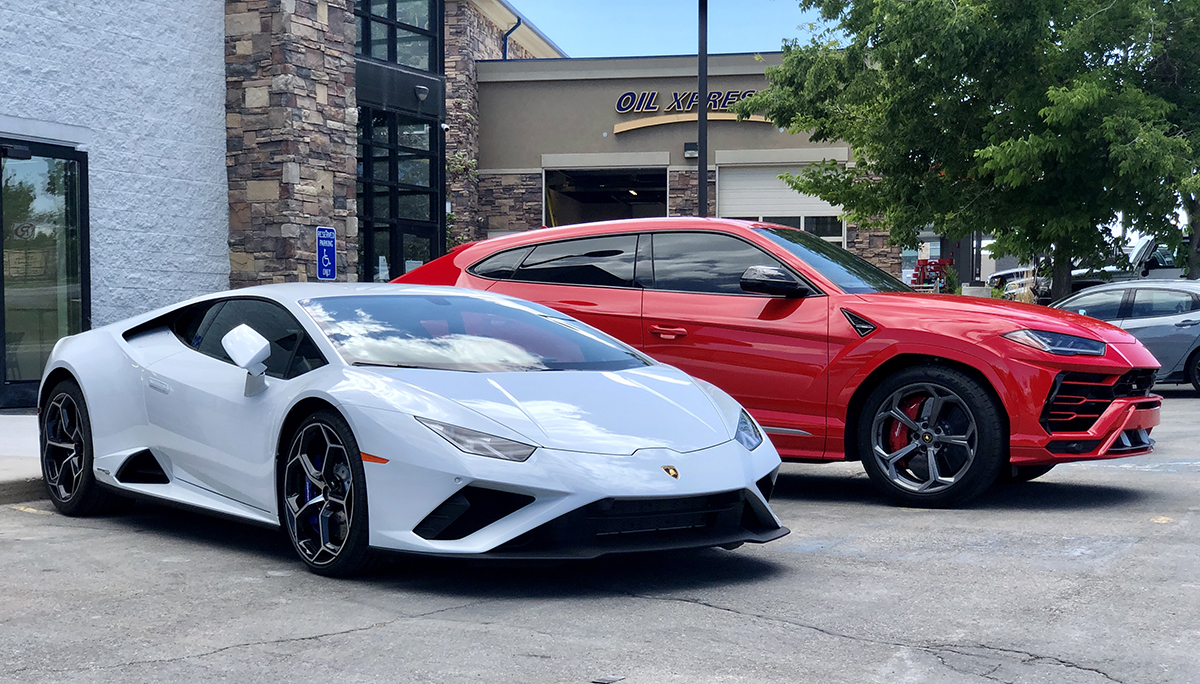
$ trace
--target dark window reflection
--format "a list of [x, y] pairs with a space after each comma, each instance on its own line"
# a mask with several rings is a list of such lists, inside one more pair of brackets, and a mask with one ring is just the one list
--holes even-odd
[[654, 233], [653, 238], [654, 268], [654, 288], [661, 290], [723, 294], [745, 294], [740, 285], [741, 276], [749, 267], [758, 265], [779, 266], [779, 262], [755, 246], [731, 236], [713, 233]]
[[577, 240], [537, 246], [525, 260], [514, 276], [516, 280], [576, 285], [591, 285], [615, 287], [632, 287], [637, 241], [636, 235], [625, 235]]

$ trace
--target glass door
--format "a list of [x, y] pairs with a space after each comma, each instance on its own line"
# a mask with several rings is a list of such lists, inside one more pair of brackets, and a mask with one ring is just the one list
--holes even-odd
[[86, 154], [70, 148], [0, 139], [0, 247], [3, 257], [0, 267], [0, 328], [3, 338], [4, 355], [0, 359], [0, 407], [34, 407], [37, 387], [50, 352], [60, 338], [83, 331], [89, 323], [87, 263]]

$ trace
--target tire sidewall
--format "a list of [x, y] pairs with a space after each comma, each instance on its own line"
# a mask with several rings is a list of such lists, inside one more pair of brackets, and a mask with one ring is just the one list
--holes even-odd
[[[92, 511], [99, 486], [95, 479], [93, 468], [94, 459], [93, 442], [89, 411], [81, 390], [75, 381], [65, 380], [55, 385], [47, 395], [47, 399], [41, 408], [39, 419], [39, 462], [42, 473], [43, 484], [52, 503], [59, 512], [69, 516], [86, 515]], [[80, 427], [83, 437], [82, 474], [78, 488], [68, 502], [60, 500], [49, 484], [46, 460], [46, 429], [45, 422], [48, 407], [62, 394], [67, 394], [75, 403], [79, 413]]]
[[1188, 362], [1187, 371], [1191, 383], [1196, 392], [1200, 394], [1200, 348], [1197, 348], [1192, 354]]
[[[1001, 405], [979, 381], [956, 369], [933, 365], [924, 365], [904, 369], [887, 378], [871, 393], [863, 407], [857, 427], [858, 450], [865, 470], [873, 483], [895, 502], [906, 505], [928, 507], [943, 507], [963, 504], [978, 496], [996, 481], [1002, 466], [1006, 464], [1007, 444]], [[976, 423], [977, 447], [974, 461], [961, 480], [948, 488], [932, 494], [923, 494], [904, 489], [893, 483], [877, 462], [874, 454], [872, 430], [875, 418], [884, 401], [894, 392], [907, 385], [924, 382], [942, 386], [960, 396], [971, 410]]]
[[[365, 475], [360, 452], [353, 432], [346, 420], [337, 412], [325, 409], [316, 412], [300, 423], [287, 441], [287, 450], [282, 454], [277, 478], [280, 520], [287, 536], [296, 554], [312, 572], [326, 576], [337, 577], [352, 575], [364, 569], [370, 560], [369, 537], [369, 519]], [[346, 450], [353, 480], [353, 506], [350, 535], [336, 559], [323, 565], [311, 563], [300, 551], [291, 526], [288, 522], [284, 488], [286, 467], [297, 438], [307, 427], [320, 423], [336, 431]]]

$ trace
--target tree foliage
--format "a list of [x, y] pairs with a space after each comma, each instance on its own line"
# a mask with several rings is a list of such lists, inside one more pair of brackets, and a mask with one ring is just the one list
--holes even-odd
[[1150, 87], [1145, 76], [1163, 52], [1163, 21], [1168, 9], [1176, 15], [1172, 27], [1196, 21], [1180, 1], [1116, 0], [801, 0], [802, 9], [818, 9], [827, 27], [808, 42], [785, 44], [783, 65], [766, 69], [769, 87], [734, 107], [741, 117], [762, 111], [775, 124], [818, 141], [846, 141], [853, 149], [856, 164], [820, 163], [786, 180], [797, 190], [843, 206], [852, 222], [890, 229], [893, 242], [915, 247], [918, 232], [927, 227], [955, 239], [979, 230], [996, 236], [998, 250], [1026, 259], [1051, 253], [1056, 263], [1056, 289], [1069, 287], [1070, 258], [1106, 256], [1115, 248], [1107, 225], [1123, 214], [1128, 225], [1144, 232], [1170, 232], [1192, 148], [1185, 132], [1172, 116], [1179, 105], [1160, 88]]

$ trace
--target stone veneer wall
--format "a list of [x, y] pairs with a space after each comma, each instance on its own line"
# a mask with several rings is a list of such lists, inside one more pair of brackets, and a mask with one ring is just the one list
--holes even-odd
[[856, 226], [848, 225], [846, 231], [846, 249], [897, 278], [901, 277], [901, 247], [888, 244], [889, 233], [885, 231], [874, 231], [858, 230]]
[[[499, 27], [484, 16], [467, 0], [445, 2], [445, 31], [446, 122], [450, 127], [446, 135], [446, 153], [448, 161], [457, 155], [466, 160], [479, 160], [478, 114], [478, 88], [475, 65], [476, 60], [502, 59], [503, 34], [511, 27]], [[482, 178], [473, 173], [447, 174], [447, 195], [456, 218], [454, 226], [448, 226], [447, 241], [451, 245], [487, 236], [487, 215], [480, 212]], [[510, 37], [509, 59], [532, 59], [533, 55]], [[540, 226], [540, 199], [539, 195], [538, 219], [536, 226]], [[542, 191], [538, 177], [538, 192]]]
[[[698, 170], [668, 170], [668, 189], [667, 216], [698, 216]], [[716, 173], [714, 169], [708, 169], [708, 201], [709, 207], [708, 216], [716, 216]]]
[[482, 173], [477, 180], [477, 209], [480, 217], [484, 217], [487, 222], [471, 239], [487, 238], [487, 231], [519, 231], [543, 227], [542, 175], [538, 173], [494, 174]]
[[352, 0], [227, 0], [225, 7], [226, 110], [230, 280], [231, 287], [316, 279], [315, 226], [333, 226], [339, 239], [338, 280], [354, 279], [357, 265], [357, 226], [354, 187], [356, 168], [356, 106], [354, 94], [354, 58], [355, 30]]

